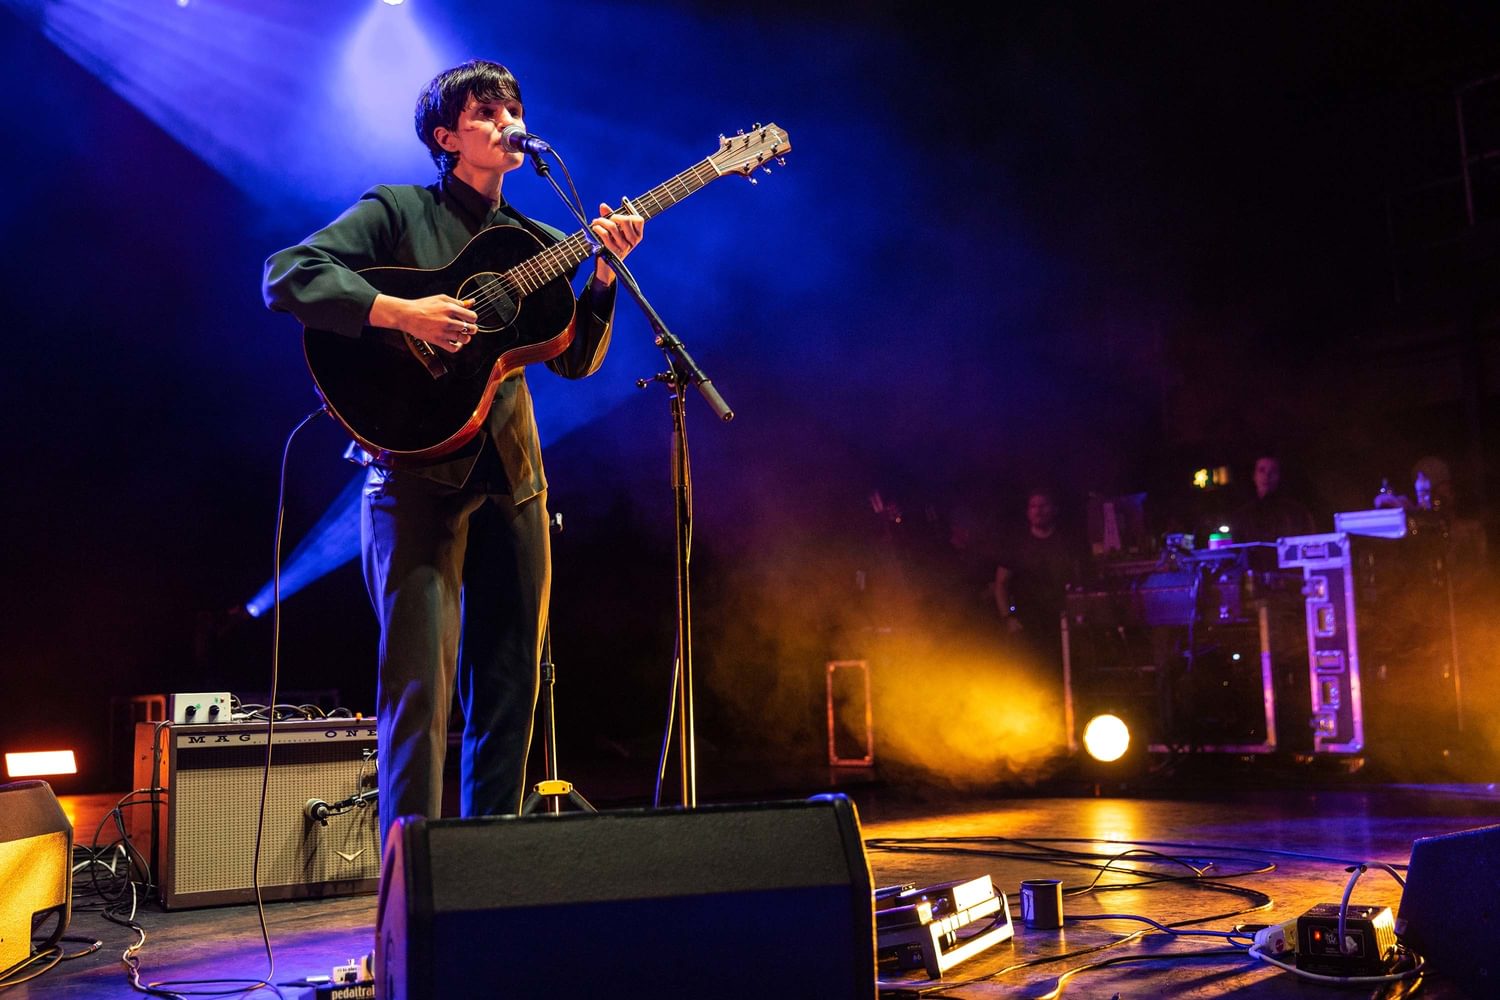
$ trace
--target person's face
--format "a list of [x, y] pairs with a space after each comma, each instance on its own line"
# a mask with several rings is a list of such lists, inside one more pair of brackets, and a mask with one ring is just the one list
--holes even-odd
[[1263, 458], [1257, 460], [1253, 474], [1254, 483], [1258, 497], [1263, 498], [1278, 488], [1281, 474], [1279, 464], [1275, 458]]
[[1032, 528], [1043, 529], [1050, 527], [1055, 523], [1056, 510], [1050, 498], [1043, 494], [1034, 494], [1028, 499], [1027, 514], [1028, 523]]
[[446, 150], [458, 154], [459, 164], [472, 170], [506, 172], [520, 165], [525, 154], [506, 147], [501, 138], [502, 129], [514, 124], [524, 129], [523, 106], [516, 100], [477, 101], [471, 94], [452, 131], [440, 126], [433, 131], [439, 145]]

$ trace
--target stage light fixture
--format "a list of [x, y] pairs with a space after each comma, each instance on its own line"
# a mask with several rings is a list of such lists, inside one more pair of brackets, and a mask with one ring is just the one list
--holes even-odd
[[386, 5], [393, 6], [397, 6], [401, 4], [404, 0], [382, 0]]
[[1095, 760], [1105, 763], [1117, 761], [1125, 755], [1130, 745], [1130, 732], [1125, 722], [1117, 716], [1108, 713], [1095, 716], [1089, 720], [1084, 729], [1082, 739], [1085, 750]]
[[5, 756], [7, 776], [13, 779], [73, 774], [77, 773], [76, 757], [73, 750], [63, 750], [27, 752], [7, 752]]

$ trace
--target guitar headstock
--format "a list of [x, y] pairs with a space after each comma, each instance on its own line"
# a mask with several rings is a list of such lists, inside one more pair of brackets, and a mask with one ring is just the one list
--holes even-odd
[[758, 168], [769, 174], [769, 163], [773, 161], [784, 166], [784, 155], [792, 149], [786, 133], [774, 124], [763, 125], [755, 124], [748, 132], [742, 131], [731, 137], [720, 136], [720, 149], [708, 158], [719, 175], [737, 173], [747, 177], [755, 184], [755, 179], [752, 175]]

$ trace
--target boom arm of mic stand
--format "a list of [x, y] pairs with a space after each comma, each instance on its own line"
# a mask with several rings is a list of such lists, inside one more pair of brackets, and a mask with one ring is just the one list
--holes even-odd
[[684, 344], [667, 329], [664, 322], [644, 296], [633, 276], [620, 259], [594, 237], [589, 228], [589, 221], [581, 205], [571, 202], [539, 154], [533, 150], [530, 156], [535, 172], [546, 180], [582, 226], [584, 235], [597, 254], [608, 263], [639, 305], [655, 332], [655, 342], [668, 356], [672, 372], [679, 377], [684, 376], [695, 385], [712, 410], [725, 422], [731, 421], [735, 415], [711, 381], [687, 352]]
[[691, 357], [682, 342], [668, 330], [660, 317], [644, 296], [629, 270], [617, 256], [601, 245], [597, 245], [597, 252], [615, 271], [618, 278], [637, 302], [655, 332], [655, 344], [668, 355], [671, 369], [695, 385], [712, 410], [725, 422], [731, 421], [735, 415], [711, 381]]

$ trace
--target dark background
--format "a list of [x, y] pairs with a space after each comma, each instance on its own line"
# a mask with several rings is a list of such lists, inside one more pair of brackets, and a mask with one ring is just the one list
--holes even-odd
[[[653, 223], [631, 264], [652, 302], [724, 392], [738, 417], [719, 425], [695, 395], [688, 402], [697, 519], [694, 560], [701, 736], [714, 751], [764, 738], [816, 757], [819, 671], [911, 573], [909, 540], [963, 523], [982, 569], [986, 544], [1020, 517], [1027, 484], [1053, 482], [1075, 527], [1091, 494], [1146, 493], [1154, 527], [1203, 527], [1247, 495], [1249, 465], [1267, 448], [1283, 455], [1287, 481], [1331, 531], [1334, 511], [1366, 508], [1382, 477], [1407, 490], [1412, 461], [1432, 452], [1453, 463], [1462, 505], [1486, 521], [1496, 482], [1493, 366], [1500, 179], [1500, 15], [1494, 3], [1007, 3], [974, 20], [918, 4], [679, 4], [553, 4], [496, 28], [490, 4], [407, 5], [445, 28], [437, 68], [476, 54], [509, 62], [527, 87], [529, 124], [564, 151], [589, 205], [647, 188], [712, 151], [715, 133], [773, 119], [792, 136], [788, 164], [754, 188], [730, 177]], [[258, 288], [263, 258], [316, 228], [373, 182], [428, 181], [414, 138], [397, 138], [405, 174], [343, 149], [358, 116], [288, 124], [278, 111], [308, 103], [327, 83], [299, 54], [338, 55], [339, 39], [298, 34], [302, 6], [229, 4], [302, 40], [206, 75], [133, 90], [117, 50], [154, 45], [176, 5], [153, 5], [140, 34], [102, 29], [93, 48], [60, 43], [56, 10], [118, 26], [136, 7], [13, 1], [0, 8], [0, 78], [4, 79], [6, 294], [11, 349], [2, 380], [8, 456], [3, 506], [0, 749], [78, 748], [81, 788], [117, 789], [120, 759], [108, 736], [113, 699], [166, 691], [266, 692], [275, 648], [270, 616], [246, 621], [233, 613], [270, 579], [280, 460], [288, 431], [317, 404], [292, 321], [264, 310]], [[645, 760], [665, 715], [675, 614], [666, 393], [633, 385], [660, 367], [641, 313], [623, 297], [612, 358], [586, 387], [534, 373], [554, 508], [568, 527], [556, 540], [555, 625], [565, 729], [578, 743]], [[285, 600], [278, 657], [283, 691], [333, 690], [357, 712], [372, 705], [375, 629], [355, 564], [344, 562]], [[353, 475], [332, 422], [316, 421], [292, 445], [286, 473], [287, 550], [316, 523]], [[550, 190], [518, 173], [505, 193], [536, 214], [566, 224]], [[1225, 464], [1235, 480], [1212, 494], [1190, 489], [1192, 470]], [[264, 149], [301, 149], [279, 186]], [[319, 8], [323, 18], [374, 16], [352, 1]], [[871, 509], [874, 494], [905, 512], [897, 527]], [[405, 84], [389, 102], [403, 115], [416, 91]]]

